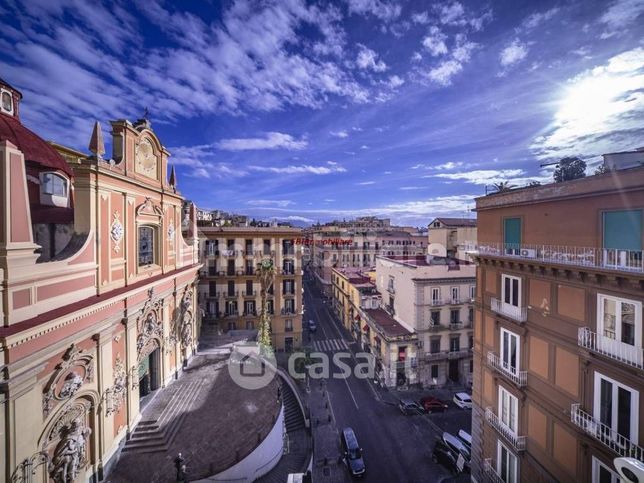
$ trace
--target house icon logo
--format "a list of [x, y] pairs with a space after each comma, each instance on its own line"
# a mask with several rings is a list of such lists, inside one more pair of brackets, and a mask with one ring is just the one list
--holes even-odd
[[228, 362], [228, 367], [229, 373], [234, 382], [241, 387], [248, 389], [259, 389], [265, 387], [272, 381], [276, 374], [276, 362], [275, 358], [272, 354], [266, 355], [261, 352], [258, 343], [254, 342], [235, 343]]

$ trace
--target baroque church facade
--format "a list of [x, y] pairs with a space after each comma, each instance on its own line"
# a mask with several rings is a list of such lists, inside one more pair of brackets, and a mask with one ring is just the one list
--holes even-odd
[[20, 122], [21, 93], [0, 78], [0, 390], [0, 474], [3, 481], [57, 482], [97, 481], [103, 478], [123, 442], [139, 421], [143, 404], [176, 376], [194, 353], [201, 320], [197, 307], [195, 285], [199, 268], [196, 209], [191, 205], [186, 233], [182, 234], [182, 195], [177, 191], [175, 172], [168, 173], [168, 154], [145, 118], [134, 123], [122, 119], [111, 123], [113, 155], [105, 160], [102, 133], [97, 122], [92, 136], [89, 154], [45, 142]]

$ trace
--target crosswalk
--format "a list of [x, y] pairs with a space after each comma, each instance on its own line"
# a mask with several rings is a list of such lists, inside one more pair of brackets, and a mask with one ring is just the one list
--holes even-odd
[[317, 340], [313, 342], [313, 350], [317, 352], [327, 352], [346, 351], [350, 350], [347, 344], [343, 339], [330, 339], [326, 340]]

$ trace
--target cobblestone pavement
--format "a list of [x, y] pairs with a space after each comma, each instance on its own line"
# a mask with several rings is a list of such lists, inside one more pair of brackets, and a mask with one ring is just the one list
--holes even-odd
[[[249, 454], [270, 429], [279, 410], [277, 399], [277, 379], [263, 389], [247, 390], [234, 383], [229, 374], [225, 357], [214, 355], [200, 355], [194, 357], [182, 377], [170, 384], [157, 395], [143, 411], [142, 419], [136, 430], [144, 423], [157, 420], [171, 402], [172, 412], [167, 424], [173, 424], [179, 417], [181, 422], [173, 439], [167, 443], [167, 449], [144, 454], [135, 449], [122, 453], [118, 462], [105, 480], [110, 483], [129, 482], [135, 483], [176, 482], [176, 475], [173, 460], [180, 451], [185, 459], [189, 480], [203, 478], [217, 473]], [[191, 401], [177, 404], [174, 396], [192, 385], [196, 381], [202, 381], [201, 390]]]

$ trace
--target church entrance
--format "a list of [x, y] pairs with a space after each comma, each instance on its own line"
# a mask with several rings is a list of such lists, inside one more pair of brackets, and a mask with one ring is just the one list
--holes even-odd
[[139, 365], [138, 371], [140, 404], [143, 405], [144, 399], [151, 393], [160, 387], [160, 372], [159, 368], [160, 362], [160, 349], [158, 347], [143, 359]]

